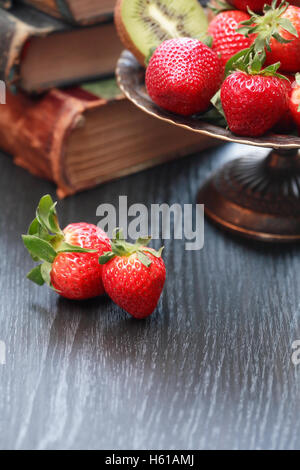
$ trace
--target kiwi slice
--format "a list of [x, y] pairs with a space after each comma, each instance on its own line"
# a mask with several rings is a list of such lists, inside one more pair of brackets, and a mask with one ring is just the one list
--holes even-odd
[[115, 21], [118, 32], [125, 47], [131, 51], [142, 65], [145, 65], [145, 60], [154, 48], [167, 39], [178, 37], [190, 37], [198, 39], [204, 39], [207, 34], [208, 23], [206, 15], [198, 0], [118, 0], [115, 10]]

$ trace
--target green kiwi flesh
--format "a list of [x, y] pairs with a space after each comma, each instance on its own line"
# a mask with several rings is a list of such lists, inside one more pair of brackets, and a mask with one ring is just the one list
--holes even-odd
[[207, 34], [208, 22], [205, 12], [197, 0], [122, 0], [120, 6], [120, 14], [123, 28], [126, 30], [126, 35], [133, 44], [131, 48], [129, 44], [127, 46], [130, 50], [136, 49], [140, 57], [146, 58], [154, 48], [167, 39], [181, 37], [192, 37], [200, 40], [205, 38]]

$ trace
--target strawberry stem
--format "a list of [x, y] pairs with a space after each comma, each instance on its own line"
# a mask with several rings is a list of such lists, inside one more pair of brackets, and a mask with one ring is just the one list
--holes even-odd
[[50, 274], [52, 268], [52, 264], [58, 253], [67, 252], [85, 252], [87, 253], [96, 252], [96, 250], [90, 250], [77, 246], [68, 244], [65, 240], [64, 234], [59, 225], [56, 209], [56, 203], [54, 203], [50, 195], [46, 195], [41, 198], [36, 211], [36, 217], [31, 224], [26, 235], [22, 235], [23, 242], [26, 248], [35, 262], [42, 262], [28, 273], [27, 278], [39, 285], [46, 283], [51, 287]]
[[263, 10], [264, 14], [263, 16], [254, 13], [248, 9], [250, 14], [252, 15], [250, 19], [241, 23], [237, 30], [239, 33], [244, 34], [247, 38], [251, 34], [256, 34], [256, 37], [251, 46], [247, 49], [240, 51], [228, 60], [225, 69], [225, 75], [228, 76], [233, 70], [240, 70], [250, 74], [259, 74], [263, 75], [276, 76], [280, 78], [286, 79], [286, 77], [277, 73], [281, 63], [273, 64], [263, 70], [262, 67], [266, 58], [266, 50], [270, 50], [270, 41], [273, 38], [282, 43], [287, 43], [291, 40], [285, 39], [280, 33], [282, 29], [297, 37], [298, 35], [296, 30], [292, 23], [286, 18], [282, 18], [282, 15], [290, 5], [283, 1], [276, 9], [277, 0], [273, 0], [272, 5], [265, 5]]
[[291, 40], [284, 38], [281, 34], [281, 30], [288, 32], [298, 38], [298, 34], [294, 26], [288, 18], [282, 18], [283, 13], [287, 10], [289, 4], [283, 1], [277, 8], [277, 0], [273, 0], [272, 5], [264, 5], [263, 15], [254, 14], [248, 7], [248, 11], [251, 16], [250, 19], [240, 23], [242, 25], [236, 30], [247, 37], [251, 34], [256, 34], [256, 37], [254, 41], [254, 50], [259, 53], [263, 52], [265, 48], [269, 51], [271, 50], [270, 45], [271, 38], [275, 38], [279, 43], [289, 43]]
[[215, 0], [214, 3], [215, 4], [209, 3], [208, 2], [207, 7], [216, 15], [224, 11], [233, 10], [233, 9], [232, 5], [230, 5], [225, 1], [219, 0]]
[[252, 45], [248, 48], [238, 52], [237, 54], [230, 58], [226, 64], [225, 71], [225, 76], [229, 75], [234, 71], [239, 70], [251, 75], [275, 76], [285, 80], [289, 79], [285, 76], [276, 72], [280, 67], [280, 62], [275, 63], [270, 65], [263, 69], [262, 67], [265, 61], [265, 55], [264, 51], [260, 52], [255, 51], [255, 47], [256, 46]]
[[111, 243], [111, 251], [105, 253], [99, 258], [99, 262], [102, 266], [107, 263], [117, 256], [122, 257], [124, 256], [127, 257], [135, 253], [142, 264], [148, 267], [151, 265], [152, 261], [146, 253], [150, 253], [157, 258], [161, 257], [163, 247], [157, 251], [147, 246], [151, 242], [151, 237], [140, 238], [133, 244], [125, 241], [122, 228], [115, 229]]

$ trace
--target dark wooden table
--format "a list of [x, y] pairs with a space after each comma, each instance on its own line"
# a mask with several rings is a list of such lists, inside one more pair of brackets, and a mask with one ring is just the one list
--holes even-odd
[[[294, 366], [291, 359], [293, 341], [300, 338], [300, 254], [298, 246], [268, 246], [242, 241], [225, 234], [207, 222], [205, 226], [205, 246], [201, 252], [186, 252], [182, 241], [167, 241], [164, 256], [168, 274], [165, 290], [156, 313], [145, 321], [135, 321], [106, 299], [77, 303], [61, 299], [47, 288], [39, 288], [26, 281], [25, 274], [33, 264], [23, 248], [20, 236], [26, 230], [40, 196], [49, 191], [55, 198], [55, 189], [51, 184], [33, 177], [13, 164], [9, 157], [1, 154], [1, 240], [0, 244], [1, 268], [0, 340], [5, 341], [7, 350], [6, 365], [0, 366], [0, 449], [37, 449], [222, 449], [300, 449], [300, 366]], [[127, 195], [129, 204], [163, 202], [195, 203], [198, 188], [211, 171], [226, 160], [250, 151], [257, 153], [264, 150], [229, 144], [213, 150], [110, 183], [60, 202], [59, 208], [63, 224], [84, 219], [97, 224], [96, 207], [103, 202], [117, 203], [119, 195]]]

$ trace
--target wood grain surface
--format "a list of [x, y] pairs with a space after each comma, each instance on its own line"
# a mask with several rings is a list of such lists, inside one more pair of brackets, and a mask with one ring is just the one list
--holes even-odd
[[[6, 343], [6, 365], [0, 365], [0, 449], [300, 449], [300, 367], [292, 364], [292, 342], [300, 338], [300, 254], [298, 245], [270, 246], [240, 240], [223, 233], [207, 222], [205, 226], [205, 246], [201, 252], [186, 252], [182, 241], [166, 241], [164, 257], [168, 275], [165, 290], [156, 313], [145, 321], [135, 321], [105, 298], [81, 303], [64, 300], [49, 290], [33, 286], [24, 276], [33, 264], [22, 245], [20, 234], [26, 231], [39, 197], [48, 191], [54, 196], [54, 187], [49, 183], [35, 178], [13, 164], [8, 156], [0, 155], [1, 225], [0, 242], [1, 268], [0, 339]], [[128, 195], [128, 203], [195, 203], [198, 189], [210, 172], [228, 159], [248, 153], [267, 152], [262, 149], [233, 144], [226, 145], [134, 175], [67, 199], [58, 204], [63, 225], [84, 219], [97, 224], [96, 207], [105, 202], [117, 204], [119, 195]]]

